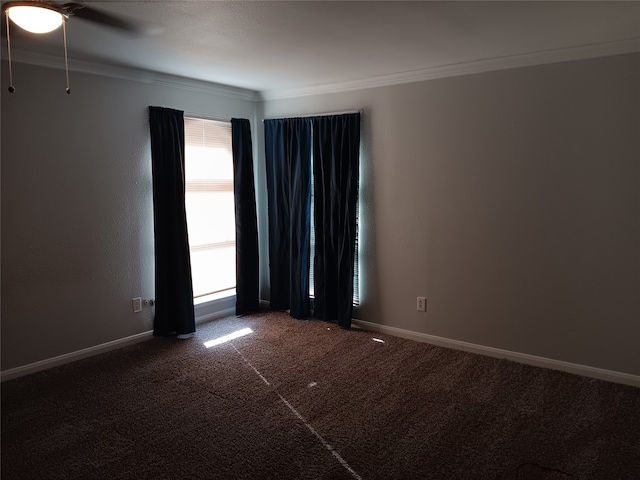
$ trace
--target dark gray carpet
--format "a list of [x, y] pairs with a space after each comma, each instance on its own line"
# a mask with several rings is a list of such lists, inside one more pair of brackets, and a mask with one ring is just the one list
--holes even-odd
[[[196, 337], [185, 340], [155, 338], [150, 341], [3, 383], [2, 388], [1, 479], [515, 479], [519, 480], [606, 479], [640, 479], [640, 389], [358, 330], [346, 331], [326, 322], [296, 320], [278, 312], [236, 318], [232, 317], [200, 325]], [[205, 342], [248, 326], [254, 333], [208, 349]]]

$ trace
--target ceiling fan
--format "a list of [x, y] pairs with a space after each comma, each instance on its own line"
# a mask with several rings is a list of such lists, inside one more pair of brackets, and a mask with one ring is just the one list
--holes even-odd
[[9, 30], [10, 20], [23, 29], [34, 34], [43, 34], [53, 31], [62, 26], [63, 30], [65, 62], [65, 67], [67, 78], [66, 93], [71, 93], [69, 84], [66, 30], [66, 20], [72, 17], [90, 21], [108, 27], [114, 28], [129, 34], [138, 35], [144, 33], [143, 26], [131, 20], [105, 12], [90, 6], [86, 3], [69, 3], [59, 4], [52, 1], [42, 0], [23, 0], [21, 1], [9, 1], [2, 4], [2, 9], [5, 15], [6, 22], [7, 42], [9, 66], [10, 85], [8, 89], [11, 93], [15, 92], [12, 80], [11, 57], [10, 37]]

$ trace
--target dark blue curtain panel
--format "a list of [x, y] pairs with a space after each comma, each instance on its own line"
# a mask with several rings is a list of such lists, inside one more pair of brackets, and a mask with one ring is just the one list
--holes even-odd
[[288, 310], [290, 303], [290, 258], [289, 235], [290, 220], [289, 199], [289, 169], [287, 157], [286, 124], [284, 119], [264, 120], [266, 174], [267, 186], [269, 239], [270, 307], [275, 310]]
[[[351, 114], [264, 120], [268, 199], [270, 272], [272, 309], [287, 310], [296, 318], [308, 318], [311, 314], [309, 291], [309, 271], [311, 254], [314, 259], [314, 318], [337, 322], [343, 328], [350, 328], [353, 309], [353, 290], [357, 208], [359, 180], [360, 113]], [[311, 187], [314, 194], [315, 251], [310, 253]], [[313, 157], [313, 185], [311, 185], [311, 161]]]
[[277, 310], [290, 310], [290, 314], [295, 318], [309, 318], [311, 314], [309, 292], [310, 241], [311, 135], [311, 119], [307, 118], [265, 120], [265, 152], [267, 179], [268, 200], [271, 307]]
[[289, 234], [291, 279], [290, 280], [290, 314], [295, 318], [303, 319], [311, 316], [309, 291], [310, 245], [311, 177], [311, 119], [305, 118], [297, 118], [288, 120], [288, 132], [287, 139], [289, 166], [290, 225]]
[[235, 224], [236, 232], [236, 314], [242, 314], [259, 310], [259, 262], [256, 205], [250, 121], [246, 119], [233, 119], [231, 121], [232, 129], [232, 141], [234, 177]]
[[164, 336], [189, 334], [195, 332], [195, 320], [189, 247], [186, 221], [185, 200], [184, 154], [185, 150], [184, 116], [182, 111], [149, 106], [153, 186], [155, 266], [155, 301], [154, 335]]
[[353, 309], [353, 290], [356, 225], [356, 211], [358, 203], [360, 131], [360, 113], [314, 117], [313, 126], [314, 223], [315, 235], [314, 270], [314, 317], [328, 321], [337, 321], [341, 327], [350, 328]]

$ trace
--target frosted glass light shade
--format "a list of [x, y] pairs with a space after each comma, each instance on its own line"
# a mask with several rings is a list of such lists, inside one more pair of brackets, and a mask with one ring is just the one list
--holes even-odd
[[63, 21], [63, 15], [53, 10], [45, 7], [37, 6], [13, 6], [7, 9], [7, 14], [12, 21], [25, 30], [34, 33], [48, 33], [60, 27]]

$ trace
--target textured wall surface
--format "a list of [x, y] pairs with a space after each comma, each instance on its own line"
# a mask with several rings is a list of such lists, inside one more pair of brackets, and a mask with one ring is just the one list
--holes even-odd
[[14, 64], [14, 80], [17, 90], [14, 95], [2, 90], [2, 371], [148, 331], [152, 325], [152, 310], [147, 307], [140, 313], [132, 313], [131, 299], [135, 297], [154, 298], [153, 214], [150, 147], [147, 108], [151, 105], [180, 109], [190, 113], [227, 118], [235, 116], [254, 120], [255, 102], [250, 99], [206, 93], [206, 89], [192, 89], [71, 72], [72, 95], [64, 94], [64, 71], [19, 64]]
[[[640, 55], [621, 56], [524, 68], [372, 89], [264, 102], [264, 117], [275, 117], [363, 109], [363, 154], [361, 182], [361, 306], [358, 319], [456, 340], [636, 375], [640, 374], [640, 160]], [[428, 313], [416, 312], [416, 296], [427, 296]]]

